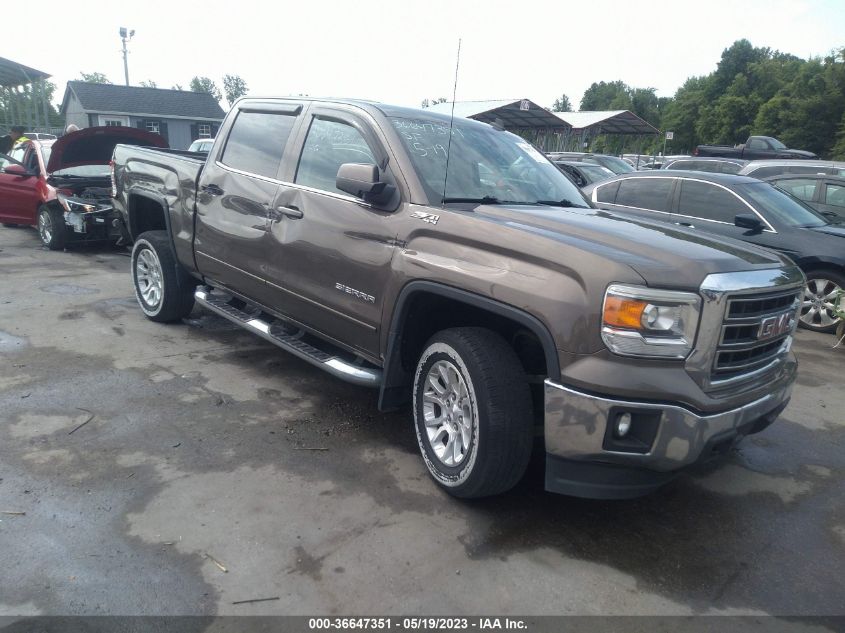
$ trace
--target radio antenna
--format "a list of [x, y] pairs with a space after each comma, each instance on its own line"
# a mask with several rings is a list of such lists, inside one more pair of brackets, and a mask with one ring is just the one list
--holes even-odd
[[458, 45], [456, 62], [455, 77], [453, 88], [453, 97], [451, 109], [449, 132], [449, 137], [447, 145], [447, 152], [445, 169], [443, 197], [441, 202], [442, 206], [445, 206], [445, 202], [447, 189], [448, 175], [449, 161], [451, 153], [451, 146], [453, 126], [456, 94], [461, 46], [461, 38], [459, 38]]

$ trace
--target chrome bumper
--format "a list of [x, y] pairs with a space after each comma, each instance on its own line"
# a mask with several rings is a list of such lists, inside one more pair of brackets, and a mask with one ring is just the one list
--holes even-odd
[[[798, 363], [792, 360], [785, 366], [768, 394], [741, 407], [715, 414], [701, 415], [677, 405], [634, 402], [603, 397], [582, 392], [549, 380], [545, 380], [545, 442], [547, 454], [573, 461], [613, 464], [646, 469], [661, 472], [670, 472], [687, 466], [706, 456], [713, 444], [755, 432], [768, 425], [789, 400]], [[610, 433], [607, 428], [610, 421], [619, 411], [632, 412], [656, 421], [656, 432], [651, 443], [640, 452], [608, 449]]]

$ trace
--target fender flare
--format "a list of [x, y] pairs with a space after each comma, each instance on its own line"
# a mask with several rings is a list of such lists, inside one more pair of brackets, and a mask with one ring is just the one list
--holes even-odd
[[436, 282], [421, 280], [415, 280], [406, 284], [398, 295], [391, 320], [384, 366], [384, 376], [380, 390], [378, 408], [383, 411], [395, 409], [410, 398], [407, 387], [411, 375], [402, 368], [401, 347], [402, 329], [406, 320], [408, 306], [412, 297], [420, 293], [432, 294], [460, 302], [506, 318], [521, 325], [536, 335], [543, 349], [548, 376], [560, 377], [560, 363], [553, 337], [547, 327], [537, 318], [525, 311], [508, 304], [480, 295]]

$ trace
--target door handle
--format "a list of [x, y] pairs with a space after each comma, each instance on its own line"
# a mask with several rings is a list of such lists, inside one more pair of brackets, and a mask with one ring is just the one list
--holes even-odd
[[296, 206], [291, 205], [289, 206], [281, 206], [277, 207], [277, 211], [282, 215], [288, 218], [293, 219], [301, 219], [304, 215], [302, 211]]
[[224, 191], [217, 185], [212, 183], [213, 184], [202, 185], [201, 190], [211, 195], [216, 196], [223, 195]]
[[687, 222], [676, 222], [676, 224], [682, 226], [690, 228], [694, 228], [696, 227], [692, 224]]

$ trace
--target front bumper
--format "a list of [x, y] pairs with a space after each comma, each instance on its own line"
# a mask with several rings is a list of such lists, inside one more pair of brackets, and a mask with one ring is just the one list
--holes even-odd
[[114, 222], [115, 219], [120, 217], [117, 211], [112, 208], [82, 213], [64, 211], [65, 224], [75, 233], [80, 234], [87, 234], [97, 232], [105, 232], [109, 234], [115, 233]]
[[[546, 489], [554, 492], [592, 498], [627, 498], [645, 494], [664, 484], [680, 469], [706, 459], [743, 436], [761, 431], [774, 421], [789, 402], [797, 366], [792, 357], [782, 369], [767, 394], [745, 405], [719, 413], [701, 414], [679, 405], [628, 401], [590, 394], [547, 380], [545, 386]], [[623, 413], [631, 414], [631, 429], [623, 440], [615, 436], [613, 430], [616, 419]]]

